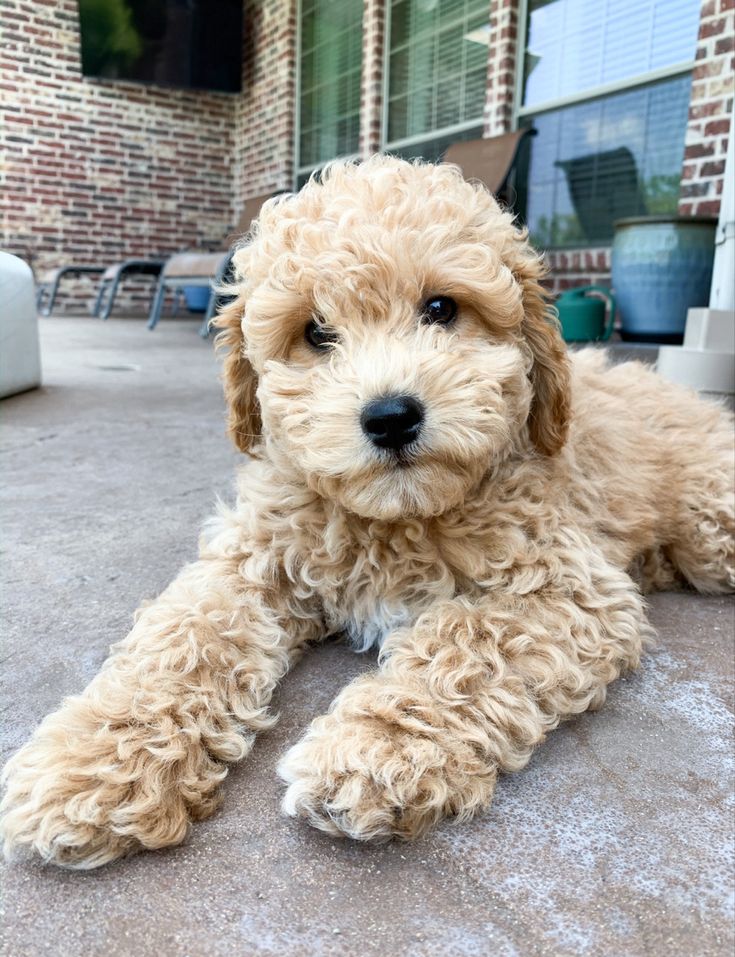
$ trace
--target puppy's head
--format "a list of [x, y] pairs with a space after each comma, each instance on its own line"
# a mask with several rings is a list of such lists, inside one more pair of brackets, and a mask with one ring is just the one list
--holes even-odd
[[269, 456], [298, 470], [309, 487], [360, 515], [384, 519], [435, 515], [457, 504], [491, 467], [514, 450], [535, 447], [539, 454], [554, 455], [565, 441], [568, 411], [566, 354], [540, 283], [544, 268], [511, 218], [482, 187], [465, 182], [455, 167], [411, 164], [390, 157], [376, 157], [360, 165], [335, 163], [296, 195], [268, 201], [250, 240], [235, 256], [239, 296], [217, 319], [226, 353], [224, 373], [232, 436], [243, 451], [257, 443]]

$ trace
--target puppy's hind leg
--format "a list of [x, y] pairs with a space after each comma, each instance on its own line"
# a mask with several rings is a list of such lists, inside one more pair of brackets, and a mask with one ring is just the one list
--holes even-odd
[[272, 693], [298, 647], [311, 637], [310, 621], [294, 622], [276, 600], [278, 591], [250, 586], [240, 577], [237, 559], [213, 558], [191, 564], [159, 598], [140, 613], [128, 638], [117, 646], [103, 668], [81, 695], [66, 699], [59, 710], [46, 718], [29, 741], [9, 762], [4, 772], [7, 789], [1, 808], [5, 853], [34, 851], [47, 861], [74, 868], [96, 867], [138, 848], [156, 848], [181, 842], [191, 821], [205, 817], [216, 807], [217, 787], [227, 773], [226, 763], [240, 759], [249, 751], [256, 731], [273, 722], [266, 710]]
[[676, 512], [674, 538], [666, 550], [674, 565], [690, 585], [704, 593], [726, 593], [735, 590], [735, 450], [733, 446], [733, 417], [724, 411], [708, 406], [706, 410], [715, 423], [707, 422], [709, 428], [703, 427], [697, 447], [692, 449], [681, 475], [683, 493]]

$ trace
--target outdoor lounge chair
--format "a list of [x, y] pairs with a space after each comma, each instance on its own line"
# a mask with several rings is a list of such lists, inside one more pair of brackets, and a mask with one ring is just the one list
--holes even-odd
[[122, 280], [128, 276], [141, 275], [159, 276], [165, 264], [165, 260], [128, 260], [118, 264], [110, 266], [104, 272], [93, 311], [94, 316], [107, 320], [111, 313], [118, 288]]
[[459, 165], [465, 178], [481, 181], [504, 205], [515, 208], [522, 214], [525, 210], [525, 181], [529, 155], [530, 137], [537, 133], [533, 127], [525, 127], [516, 131], [489, 138], [484, 138], [454, 143], [444, 153], [443, 162]]
[[229, 259], [230, 254], [226, 252], [209, 253], [187, 252], [173, 255], [166, 263], [161, 273], [148, 320], [148, 330], [154, 330], [160, 318], [166, 294], [169, 290], [175, 293], [188, 286], [210, 288], [208, 303], [200, 333], [204, 336], [204, 330], [213, 315], [216, 296], [213, 288], [222, 282]]
[[36, 305], [39, 313], [44, 316], [50, 316], [54, 306], [61, 280], [66, 277], [75, 277], [88, 274], [93, 275], [104, 273], [106, 267], [93, 265], [65, 265], [49, 271], [38, 284]]
[[204, 339], [209, 336], [209, 325], [214, 315], [218, 299], [217, 289], [228, 277], [234, 244], [246, 234], [257, 217], [264, 202], [274, 194], [269, 193], [246, 200], [235, 231], [228, 236], [226, 242], [228, 250], [213, 253], [201, 252], [186, 252], [173, 255], [165, 264], [160, 276], [156, 293], [152, 304], [148, 322], [148, 329], [153, 330], [159, 321], [167, 291], [177, 292], [185, 286], [209, 287], [210, 291], [207, 308], [199, 332]]
[[52, 270], [39, 282], [37, 289], [37, 309], [42, 316], [50, 316], [54, 307], [62, 279], [87, 275], [92, 276], [102, 274], [102, 279], [92, 311], [93, 315], [105, 319], [109, 318], [120, 283], [124, 278], [135, 275], [158, 275], [163, 267], [164, 260], [152, 260], [132, 259], [108, 266], [67, 264]]

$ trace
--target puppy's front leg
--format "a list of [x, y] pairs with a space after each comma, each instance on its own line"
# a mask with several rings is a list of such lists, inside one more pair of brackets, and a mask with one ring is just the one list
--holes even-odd
[[322, 830], [359, 839], [418, 836], [446, 815], [467, 819], [490, 802], [498, 772], [518, 770], [526, 764], [535, 745], [565, 717], [603, 703], [607, 683], [638, 662], [642, 640], [649, 631], [638, 591], [625, 573], [607, 566], [600, 559], [591, 579], [585, 573], [561, 586], [523, 595], [494, 594], [479, 602], [461, 598], [436, 605], [410, 629], [394, 633], [383, 648], [381, 670], [356, 680], [339, 695], [328, 715], [315, 720], [306, 735], [284, 758], [279, 769], [289, 787], [284, 798], [285, 812], [303, 817]]
[[2, 805], [2, 831], [6, 851], [35, 851], [47, 860], [70, 867], [89, 868], [101, 865], [139, 847], [156, 848], [181, 842], [191, 820], [204, 818], [216, 807], [217, 787], [227, 773], [226, 763], [240, 759], [249, 751], [256, 731], [270, 725], [267, 703], [296, 650], [315, 633], [316, 626], [309, 618], [294, 619], [277, 589], [247, 583], [239, 573], [239, 558], [207, 558], [188, 566], [159, 598], [140, 612], [129, 637], [117, 646], [99, 674], [81, 695], [66, 699], [60, 709], [45, 719], [29, 742], [9, 761], [4, 773], [7, 789]]

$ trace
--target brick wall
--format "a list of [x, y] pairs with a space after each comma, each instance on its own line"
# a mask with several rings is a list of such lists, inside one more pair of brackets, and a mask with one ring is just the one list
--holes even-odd
[[296, 0], [245, 0], [244, 23], [243, 90], [237, 100], [236, 109], [234, 159], [234, 191], [237, 221], [244, 199], [293, 188], [294, 158], [296, 67]]
[[[82, 76], [77, 6], [73, 0], [0, 0], [0, 14], [4, 27], [0, 44], [0, 152], [6, 157], [1, 202], [2, 247], [28, 260], [37, 274], [62, 262], [111, 262], [132, 257], [158, 257], [191, 247], [217, 248], [231, 227], [233, 212], [231, 173], [235, 100], [233, 95], [184, 91], [129, 83], [97, 81]], [[88, 303], [89, 287], [81, 287], [82, 299], [66, 299], [70, 309], [78, 311]]]
[[735, 88], [735, 0], [703, 0], [696, 57], [698, 64], [693, 71], [692, 86], [679, 207], [680, 214], [718, 215], [724, 179], [724, 170]]
[[546, 258], [550, 271], [547, 286], [555, 295], [571, 288], [597, 284], [609, 288], [611, 283], [611, 248], [598, 248], [596, 249], [583, 249], [553, 250], [546, 253]]

